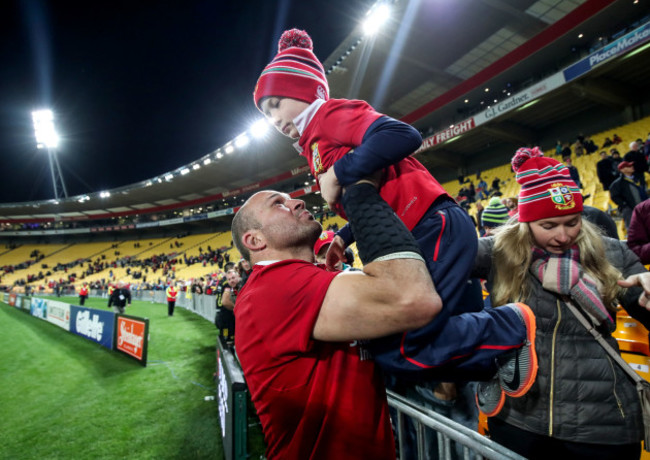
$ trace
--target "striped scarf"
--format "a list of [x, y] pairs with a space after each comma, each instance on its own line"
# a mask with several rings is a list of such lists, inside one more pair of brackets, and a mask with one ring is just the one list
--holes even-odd
[[562, 295], [568, 296], [577, 303], [595, 326], [600, 325], [608, 321], [611, 325], [615, 323], [602, 301], [601, 295], [599, 291], [600, 283], [584, 271], [580, 263], [580, 252], [576, 244], [567, 251], [561, 254], [553, 254], [538, 248], [533, 248], [533, 259], [530, 269], [531, 274], [542, 283], [543, 289]]

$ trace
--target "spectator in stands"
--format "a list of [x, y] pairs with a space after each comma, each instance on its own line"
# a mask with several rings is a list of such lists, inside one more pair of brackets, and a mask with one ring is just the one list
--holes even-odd
[[[530, 392], [522, 398], [507, 400], [502, 411], [487, 421], [491, 438], [527, 458], [639, 458], [643, 427], [639, 399], [634, 385], [618, 365], [612, 363], [600, 345], [565, 305], [569, 300], [596, 326], [610, 346], [618, 350], [616, 341], [610, 334], [615, 328], [613, 300], [619, 302], [632, 314], [645, 310], [650, 283], [650, 276], [624, 243], [604, 237], [588, 222], [581, 219], [582, 195], [565, 168], [555, 160], [543, 157], [537, 149], [519, 149], [512, 161], [517, 181], [522, 185], [518, 218], [502, 226], [494, 237], [480, 239], [475, 275], [488, 278], [492, 298], [496, 304], [516, 299], [529, 303], [538, 319], [536, 341], [539, 359], [539, 376]], [[496, 398], [500, 398], [498, 384], [492, 384]], [[560, 194], [555, 193], [560, 182]], [[621, 282], [621, 275], [628, 278]]]
[[574, 145], [574, 152], [576, 156], [577, 157], [581, 157], [585, 152], [585, 150], [583, 144], [580, 140], [577, 140]]
[[85, 305], [85, 301], [88, 297], [89, 291], [87, 282], [83, 282], [83, 283], [79, 290], [79, 303], [80, 307]]
[[489, 204], [482, 213], [481, 222], [485, 233], [480, 236], [491, 236], [496, 228], [507, 222], [509, 218], [508, 208], [502, 204], [498, 197], [494, 197], [490, 200]]
[[[226, 289], [229, 285], [227, 277], [224, 276], [218, 283], [216, 291], [216, 307], [215, 324], [220, 332], [220, 339], [225, 342], [231, 340], [234, 336], [234, 313], [223, 306], [223, 295]], [[226, 273], [235, 268], [234, 262], [228, 262], [224, 267]]]
[[629, 247], [639, 258], [642, 264], [650, 264], [650, 199], [646, 199], [635, 206], [631, 219], [627, 234], [627, 243]]
[[570, 174], [571, 178], [575, 184], [577, 184], [579, 188], [583, 188], [580, 178], [580, 175], [578, 169], [572, 164], [572, 160], [570, 156], [568, 156], [563, 158], [563, 160]]
[[618, 229], [615, 222], [609, 214], [595, 207], [589, 206], [583, 204], [582, 218], [597, 226], [605, 236], [619, 240]]
[[636, 182], [640, 182], [641, 185], [645, 190], [646, 186], [645, 174], [648, 170], [648, 164], [646, 158], [640, 150], [640, 145], [635, 140], [629, 144], [629, 150], [623, 157], [624, 161], [633, 163], [634, 169], [634, 174]]
[[[371, 184], [363, 183], [347, 187], [341, 202], [354, 230], [364, 272], [329, 272], [314, 263], [313, 245], [321, 232], [321, 226], [305, 208], [303, 202], [277, 192], [265, 191], [256, 193], [240, 208], [233, 221], [233, 239], [240, 253], [254, 264], [253, 274], [238, 297], [236, 310], [237, 328], [236, 347], [253, 399], [264, 429], [269, 458], [310, 458], [314, 452], [321, 458], [394, 458], [393, 441], [381, 377], [357, 340], [372, 339], [425, 326], [440, 312], [441, 302], [435, 291], [415, 240]], [[354, 375], [354, 385], [350, 384], [350, 372]], [[451, 344], [447, 335], [443, 334], [445, 343]], [[517, 328], [519, 318], [510, 325]], [[431, 375], [441, 369], [430, 369]]]
[[564, 144], [564, 148], [562, 150], [561, 154], [562, 158], [569, 157], [571, 156], [573, 152], [572, 151], [571, 146], [569, 142], [567, 142]]
[[603, 143], [602, 148], [606, 148], [612, 146], [610, 145], [614, 145], [614, 142], [609, 138], [611, 137], [606, 137]]
[[643, 144], [643, 153], [646, 158], [646, 160], [648, 160], [650, 156], [650, 132], [645, 142]]
[[629, 229], [633, 210], [636, 205], [648, 198], [645, 187], [637, 178], [634, 173], [634, 164], [628, 161], [623, 161], [618, 166], [621, 176], [612, 183], [610, 187], [610, 196], [612, 200], [618, 206], [619, 212], [623, 218], [626, 228]]
[[620, 164], [623, 160], [620, 154], [616, 148], [612, 148], [611, 150], [610, 148], [610, 155], [618, 170], [618, 164]]
[[622, 142], [622, 139], [616, 134], [614, 134], [613, 137], [613, 143], [616, 145]]
[[508, 197], [503, 200], [503, 204], [507, 209], [508, 216], [512, 217], [512, 216], [516, 215], [518, 211], [518, 198], [516, 197]]
[[588, 155], [593, 153], [598, 150], [598, 146], [595, 143], [591, 138], [590, 136], [585, 137], [585, 138], [583, 142], [583, 146], [586, 154]]
[[477, 185], [476, 189], [477, 195], [476, 195], [478, 200], [483, 200], [487, 198], [488, 196], [488, 185], [486, 181], [482, 178], [478, 178], [480, 179]]
[[177, 298], [179, 292], [178, 287], [178, 283], [171, 282], [166, 290], [166, 296], [168, 307], [168, 315], [169, 317], [173, 316], [174, 311]]
[[561, 156], [562, 155], [563, 147], [561, 140], [557, 140], [557, 142], [555, 148], [555, 153], [557, 156]]
[[474, 220], [475, 220], [476, 226], [480, 236], [482, 236], [485, 232], [482, 222], [481, 218], [483, 211], [484, 213], [484, 207], [483, 205], [479, 200], [476, 204], [476, 209], [477, 211]]
[[496, 177], [495, 177], [492, 182], [490, 192], [490, 196], [500, 196], [502, 195], [500, 189], [500, 179]]
[[[422, 246], [433, 279], [444, 306], [442, 313], [423, 330], [406, 335], [398, 334], [371, 342], [372, 352], [388, 373], [427, 373], [423, 370], [445, 365], [454, 366], [446, 338], [449, 327], [459, 328], [451, 334], [458, 341], [507, 341], [512, 344], [513, 329], [494, 323], [490, 315], [508, 315], [520, 340], [524, 339], [528, 314], [524, 305], [518, 305], [463, 315], [471, 308], [482, 308], [483, 304], [479, 291], [469, 300], [467, 276], [474, 258], [472, 254], [476, 246], [476, 233], [469, 217], [420, 163], [410, 155], [423, 143], [420, 134], [410, 126], [377, 112], [364, 101], [329, 99], [326, 77], [321, 64], [313, 53], [311, 40], [305, 32], [294, 29], [282, 34], [279, 54], [262, 72], [254, 92], [255, 104], [281, 133], [298, 141], [302, 154], [306, 157], [323, 197], [331, 209], [340, 210], [341, 188], [375, 172], [385, 174], [386, 182], [380, 191]], [[327, 258], [330, 270], [356, 235], [347, 226], [340, 230], [330, 246]], [[428, 379], [420, 388], [422, 397], [433, 396], [438, 383]], [[467, 348], [462, 349], [475, 350], [477, 360], [480, 353], [492, 353], [497, 349], [466, 343]], [[477, 323], [491, 328], [492, 338], [474, 333]], [[524, 390], [533, 373], [521, 382], [520, 389], [511, 391], [514, 397]], [[346, 155], [353, 148], [355, 155]], [[527, 355], [530, 350], [518, 349]]]
[[245, 284], [248, 278], [252, 272], [252, 268], [247, 260], [241, 258], [237, 266], [241, 279], [242, 286]]
[[126, 306], [131, 306], [131, 294], [129, 290], [125, 287], [125, 283], [122, 281], [118, 281], [115, 287], [109, 297], [108, 302], [108, 307], [112, 306], [115, 313], [124, 314]]
[[223, 306], [222, 313], [223, 313], [222, 318], [226, 332], [222, 337], [227, 338], [229, 342], [235, 340], [236, 324], [235, 316], [233, 312], [236, 304], [236, 300], [239, 292], [243, 286], [243, 283], [241, 277], [237, 268], [234, 267], [226, 272], [226, 276], [227, 284], [223, 290], [222, 305]]
[[619, 175], [619, 172], [617, 166], [611, 157], [606, 154], [608, 153], [604, 150], [600, 152], [601, 161], [600, 159], [596, 164], [597, 173], [599, 180], [603, 186], [604, 191], [608, 191], [611, 184]]

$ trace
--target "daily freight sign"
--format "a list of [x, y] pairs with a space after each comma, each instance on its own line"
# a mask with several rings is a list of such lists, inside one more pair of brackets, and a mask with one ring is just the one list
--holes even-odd
[[70, 306], [70, 331], [89, 340], [94, 341], [107, 348], [113, 349], [113, 344], [115, 313], [106, 311], [87, 308], [74, 306]]
[[140, 318], [131, 317], [123, 315], [117, 315], [114, 343], [115, 341], [115, 349], [124, 353], [140, 361], [146, 366], [149, 320]]

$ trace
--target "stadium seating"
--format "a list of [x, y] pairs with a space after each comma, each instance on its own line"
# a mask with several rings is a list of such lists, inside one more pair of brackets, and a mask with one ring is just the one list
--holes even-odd
[[[126, 257], [142, 260], [163, 254], [181, 261], [172, 268], [176, 279], [188, 280], [208, 276], [219, 269], [209, 262], [186, 265], [183, 261], [184, 257], [196, 257], [200, 255], [199, 248], [206, 252], [209, 245], [212, 249], [221, 249], [235, 263], [241, 257], [232, 245], [230, 232], [221, 232], [180, 237], [131, 240], [116, 242], [61, 244], [30, 244], [0, 252], [0, 267], [10, 265], [14, 267], [34, 259], [30, 254], [37, 250], [46, 257], [26, 268], [16, 268], [13, 273], [3, 274], [1, 285], [11, 286], [14, 282], [42, 272], [50, 271], [59, 264], [68, 264], [80, 260], [94, 260], [99, 257], [110, 264]], [[623, 222], [615, 213], [616, 207], [598, 180], [596, 173], [596, 164], [600, 158], [597, 152], [590, 155], [572, 156], [573, 163], [579, 170], [583, 184], [583, 195], [587, 196], [585, 203], [609, 213], [616, 219], [620, 237], [625, 239], [626, 231]], [[612, 138], [616, 133], [624, 140], [617, 147], [623, 156], [627, 152], [630, 142], [639, 138], [645, 140], [650, 130], [650, 116], [631, 123], [591, 135], [592, 140], [601, 147], [606, 137]], [[505, 163], [480, 172], [489, 187], [495, 177], [501, 179], [500, 188], [503, 197], [516, 197], [520, 191], [509, 163]], [[132, 276], [126, 274], [126, 267], [110, 267], [81, 279], [83, 270], [81, 265], [71, 268], [68, 272], [77, 274], [75, 285], [79, 285], [82, 281], [108, 280], [111, 270], [113, 274], [112, 280], [122, 279], [129, 282], [135, 281]], [[442, 184], [452, 196], [456, 197], [462, 186], [456, 179]], [[324, 229], [334, 225], [341, 227], [346, 223], [342, 218], [335, 216], [326, 218], [322, 221]], [[68, 273], [52, 272], [51, 278], [66, 278]], [[356, 267], [361, 267], [355, 245], [353, 245]], [[472, 215], [476, 215], [476, 204], [472, 203], [467, 211]], [[545, 151], [546, 156], [555, 157], [555, 147]], [[163, 274], [159, 271], [151, 276], [150, 280], [160, 278]], [[477, 180], [473, 174], [467, 177], [476, 184]], [[489, 200], [482, 200], [485, 207]], [[44, 282], [30, 283], [35, 286]], [[47, 265], [47, 269], [42, 268], [43, 263]]]

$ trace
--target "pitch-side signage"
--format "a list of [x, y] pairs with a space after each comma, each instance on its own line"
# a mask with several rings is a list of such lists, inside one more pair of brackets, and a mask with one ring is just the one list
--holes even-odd
[[60, 327], [68, 331], [70, 330], [70, 305], [59, 301], [50, 300], [48, 301], [47, 316], [47, 321]]
[[44, 299], [32, 297], [30, 308], [30, 312], [32, 316], [42, 319], [47, 320], [47, 301]]
[[146, 366], [149, 319], [132, 317], [123, 315], [117, 315], [116, 321], [115, 338], [115, 349], [124, 353], [140, 361]]
[[98, 343], [106, 348], [113, 349], [113, 339], [114, 333], [115, 313], [107, 311], [75, 306], [70, 306], [70, 331], [87, 339]]

